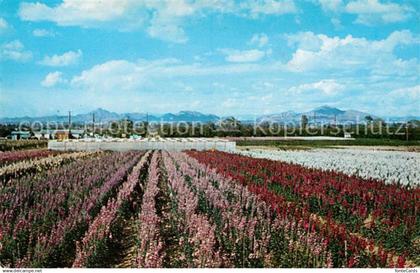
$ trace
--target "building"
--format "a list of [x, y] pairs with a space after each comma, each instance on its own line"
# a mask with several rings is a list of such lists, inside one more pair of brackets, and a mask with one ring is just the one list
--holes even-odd
[[78, 139], [83, 138], [83, 137], [85, 133], [85, 131], [84, 130], [76, 129], [72, 129], [71, 132], [71, 138], [74, 138]]
[[31, 133], [28, 131], [12, 131], [10, 136], [11, 136], [12, 141], [13, 140], [28, 139], [31, 137]]
[[51, 139], [54, 134], [54, 132], [50, 130], [42, 130], [40, 131], [34, 132], [34, 137], [40, 140], [41, 139]]
[[69, 139], [69, 131], [67, 130], [57, 130], [54, 135], [54, 139], [60, 140], [60, 141]]
[[160, 138], [144, 138], [135, 140], [131, 139], [116, 138], [88, 139], [62, 140], [63, 141], [50, 140], [48, 143], [48, 149], [52, 150], [69, 151], [120, 151], [143, 150], [160, 150], [173, 151], [196, 150], [200, 151], [203, 150], [217, 150], [229, 152], [235, 152], [236, 148], [236, 142], [217, 138]]
[[129, 138], [131, 139], [138, 140], [136, 139], [141, 139], [142, 137], [140, 135], [134, 134], [132, 136], [131, 134]]
[[51, 139], [64, 140], [72, 138], [73, 139], [79, 139], [84, 137], [85, 133], [85, 131], [80, 129], [70, 129], [70, 135], [68, 130], [56, 130], [51, 132], [53, 132], [51, 135]]

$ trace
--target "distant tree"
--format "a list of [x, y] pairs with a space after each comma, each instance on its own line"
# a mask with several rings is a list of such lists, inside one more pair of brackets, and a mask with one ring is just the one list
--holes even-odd
[[121, 123], [122, 126], [125, 134], [132, 134], [133, 130], [133, 123], [134, 125], [133, 121], [128, 118], [126, 118], [122, 120]]
[[420, 127], [420, 120], [416, 120], [414, 119], [412, 120], [411, 120], [407, 122], [408, 126], [416, 128], [416, 127]]
[[14, 129], [14, 125], [0, 125], [0, 137], [5, 137], [9, 136]]
[[236, 131], [240, 130], [241, 126], [241, 122], [233, 117], [228, 117], [220, 122], [220, 130], [227, 131]]
[[374, 119], [373, 121], [376, 126], [386, 126], [386, 122], [382, 119], [380, 118], [376, 118], [378, 119]]
[[301, 118], [301, 126], [302, 128], [306, 128], [308, 124], [308, 117], [306, 115], [302, 115]]
[[365, 117], [365, 121], [368, 123], [372, 122], [373, 120], [372, 116], [368, 115], [366, 116]]

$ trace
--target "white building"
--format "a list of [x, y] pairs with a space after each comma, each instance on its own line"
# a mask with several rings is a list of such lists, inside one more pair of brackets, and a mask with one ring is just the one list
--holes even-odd
[[11, 136], [11, 139], [14, 140], [25, 139], [29, 139], [31, 137], [31, 133], [28, 131], [13, 131], [10, 136]]
[[51, 139], [53, 134], [51, 130], [40, 130], [42, 131], [38, 131], [34, 132], [34, 137], [36, 137], [38, 139]]

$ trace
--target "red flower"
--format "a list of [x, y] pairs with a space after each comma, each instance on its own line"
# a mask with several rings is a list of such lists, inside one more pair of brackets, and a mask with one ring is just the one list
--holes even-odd
[[399, 256], [397, 262], [397, 267], [400, 268], [404, 268], [405, 266], [405, 261], [406, 261], [404, 256]]
[[348, 262], [348, 267], [350, 268], [354, 267], [354, 266], [356, 263], [356, 259], [352, 256], [351, 256]]

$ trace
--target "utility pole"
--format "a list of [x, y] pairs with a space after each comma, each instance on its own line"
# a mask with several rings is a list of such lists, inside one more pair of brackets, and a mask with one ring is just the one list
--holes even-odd
[[149, 116], [147, 111], [146, 116], [146, 137], [148, 137], [148, 133], [149, 121]]
[[313, 116], [314, 122], [315, 127], [316, 125], [316, 113], [314, 110], [314, 118]]
[[409, 139], [409, 131], [408, 122], [406, 122], [405, 127], [406, 141], [410, 140]]
[[71, 135], [71, 111], [69, 111], [68, 120], [68, 129], [69, 139]]
[[93, 137], [95, 133], [95, 113], [93, 113], [92, 121], [93, 121], [92, 125]]

